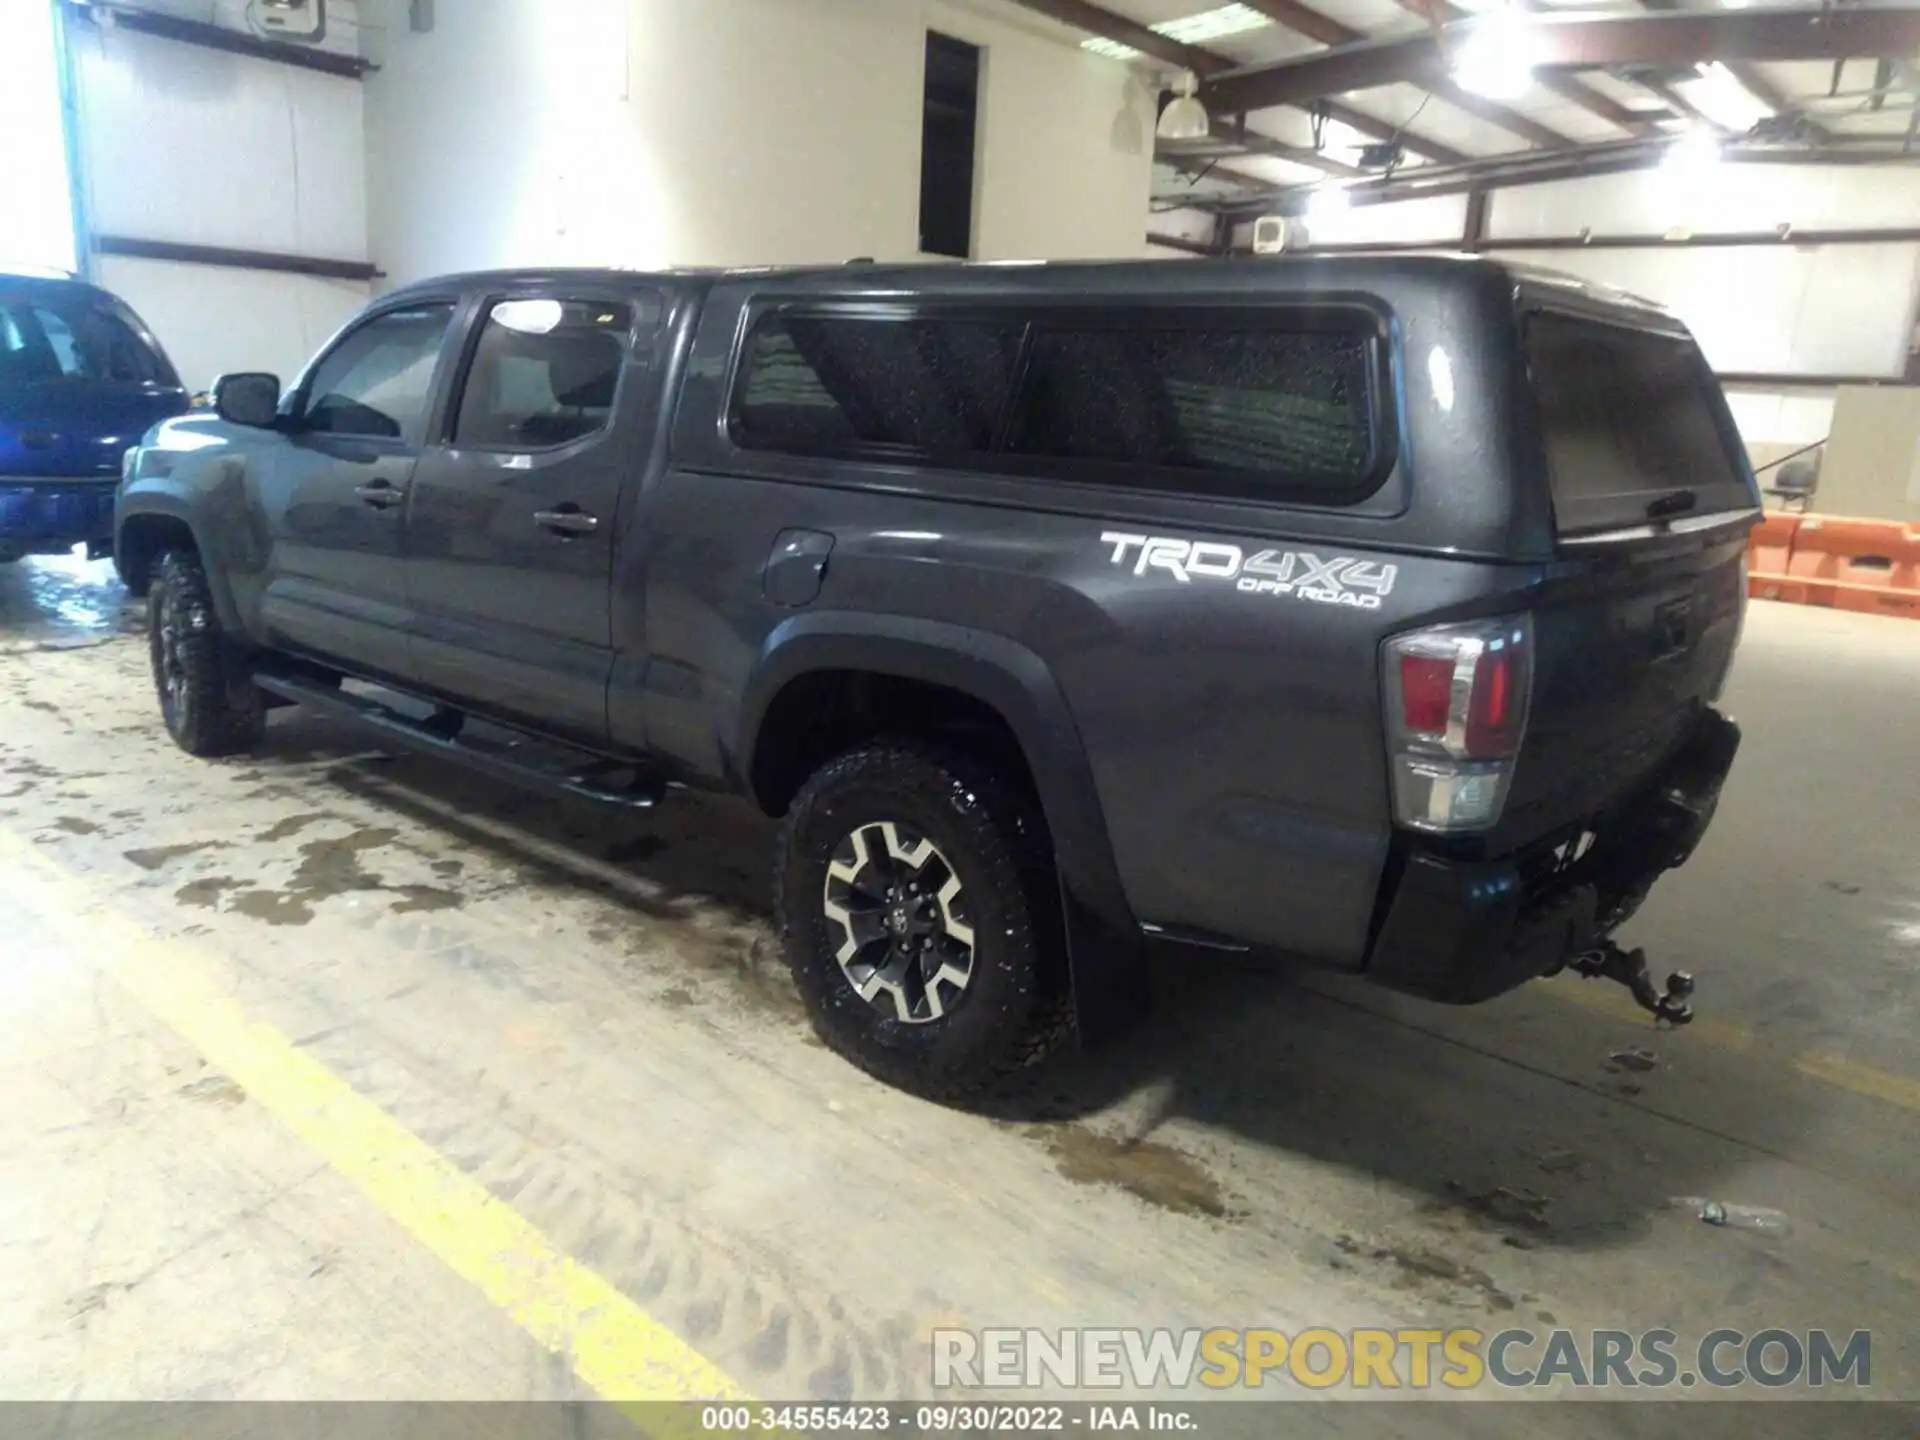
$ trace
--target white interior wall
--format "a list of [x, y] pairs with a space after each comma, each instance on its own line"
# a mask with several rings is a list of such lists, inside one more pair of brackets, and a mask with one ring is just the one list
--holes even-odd
[[1550, 267], [1658, 301], [1674, 311], [1689, 325], [1712, 365], [1721, 372], [1898, 377], [1907, 352], [1916, 279], [1920, 279], [1920, 244], [1676, 248], [1665, 250], [1502, 250], [1498, 258]]
[[1467, 217], [1465, 195], [1428, 197], [1386, 204], [1313, 211], [1303, 218], [1311, 245], [1395, 243], [1458, 249]]
[[985, 48], [976, 171], [975, 252], [980, 259], [1139, 256], [1150, 182], [1152, 98], [1132, 72], [1024, 25], [1011, 7], [944, 0], [699, 0], [469, 0], [439, 5], [431, 33], [409, 31], [404, 0], [385, 0], [367, 14], [382, 69], [367, 81], [369, 223], [381, 264], [397, 281], [451, 269], [538, 263], [745, 264], [916, 257], [924, 32], [932, 27]]
[[289, 381], [335, 330], [368, 301], [370, 289], [366, 283], [250, 270], [220, 268], [115, 256], [96, 256], [94, 280], [130, 302], [158, 337], [189, 389], [204, 390], [220, 372], [266, 369]]
[[[1675, 311], [1693, 330], [1713, 366], [1723, 373], [1899, 377], [1905, 365], [1920, 292], [1920, 244], [1783, 245], [1616, 250], [1502, 250], [1502, 257], [1546, 265], [1654, 299]], [[1784, 166], [1742, 163], [1680, 173], [1659, 169], [1502, 190], [1492, 195], [1487, 232], [1492, 239], [1517, 240], [1546, 235], [1696, 234], [1910, 227], [1920, 220], [1920, 172], [1909, 168]], [[1737, 421], [1758, 464], [1827, 436], [1833, 417], [1835, 391], [1797, 387], [1772, 391], [1743, 386], [1728, 396]]]
[[[350, 260], [367, 259], [361, 82], [70, 19], [67, 32], [75, 71], [84, 208], [95, 234]], [[190, 387], [203, 387], [222, 370], [269, 369], [290, 376], [326, 336], [367, 299], [366, 284], [250, 270], [95, 256], [92, 277], [123, 296], [153, 327]], [[195, 19], [242, 25], [237, 0], [154, 6]], [[328, 48], [358, 48], [354, 6], [333, 0]]]
[[[1597, 249], [1501, 247], [1498, 258], [1553, 268], [1655, 300], [1685, 319], [1718, 372], [1730, 374], [1898, 378], [1913, 340], [1920, 293], [1920, 244], [1780, 245]], [[1920, 171], [1912, 168], [1739, 164], [1680, 174], [1662, 168], [1492, 191], [1485, 233], [1490, 240], [1516, 243], [1540, 237], [1697, 234], [1911, 227], [1920, 222]], [[1413, 200], [1306, 217], [1314, 245], [1395, 244], [1413, 250], [1458, 248], [1465, 224], [1465, 196]], [[1827, 435], [1836, 392], [1804, 385], [1770, 390], [1742, 385], [1729, 396], [1740, 429], [1760, 462]], [[1235, 244], [1247, 244], [1248, 227], [1240, 226]]]

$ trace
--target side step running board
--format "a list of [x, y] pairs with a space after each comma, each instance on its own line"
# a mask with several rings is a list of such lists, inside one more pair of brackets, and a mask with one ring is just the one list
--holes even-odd
[[[480, 772], [518, 784], [625, 809], [643, 809], [657, 805], [665, 790], [659, 779], [633, 767], [594, 758], [572, 772], [533, 764], [511, 753], [512, 747], [458, 738], [458, 714], [439, 710], [427, 720], [417, 720], [381, 702], [321, 683], [261, 672], [252, 677], [256, 685], [274, 696], [361, 726], [398, 745], [425, 754], [438, 755]], [[630, 777], [625, 784], [611, 783], [616, 774]]]

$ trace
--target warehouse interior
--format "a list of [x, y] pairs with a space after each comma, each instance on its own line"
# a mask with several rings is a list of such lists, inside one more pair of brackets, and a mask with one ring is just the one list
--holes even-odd
[[[887, 1087], [820, 1044], [785, 968], [774, 913], [775, 821], [731, 799], [676, 790], [653, 810], [609, 811], [397, 750], [334, 716], [278, 709], [253, 753], [209, 762], [180, 753], [157, 717], [146, 611], [100, 546], [0, 562], [0, 1072], [0, 1401], [926, 1401], [980, 1398], [1191, 1401], [1201, 1434], [1486, 1434], [1920, 1434], [1920, 400], [1920, 4], [1665, 0], [545, 0], [7, 0], [0, 273], [80, 276], [137, 311], [196, 397], [241, 371], [294, 379], [364, 307], [398, 288], [459, 271], [740, 267], [1154, 261], [1167, 267], [1339, 265], [1345, 257], [1464, 255], [1547, 269], [1663, 307], [1687, 326], [1719, 382], [1767, 510], [1747, 549], [1747, 606], [1724, 700], [1744, 739], [1706, 840], [1626, 924], [1622, 941], [1695, 982], [1693, 1023], [1657, 1026], [1622, 989], [1563, 972], [1476, 1006], [1441, 1006], [1337, 975], [1228, 954], [1154, 962], [1151, 1015], [1119, 1038], [1062, 1053], [979, 1104], [945, 1106]], [[1317, 1357], [1234, 1393], [942, 1388], [929, 1357], [956, 1330], [1329, 1331], [1418, 1330], [1871, 1336], [1871, 1383], [1809, 1388], [1802, 1379], [1580, 1395], [1634, 1405], [1486, 1406], [1487, 1389], [1342, 1390], [1416, 1409], [1261, 1406], [1328, 1399]]]

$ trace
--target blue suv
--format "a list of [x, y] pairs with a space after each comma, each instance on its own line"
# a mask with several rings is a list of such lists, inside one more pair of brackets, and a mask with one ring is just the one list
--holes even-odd
[[0, 272], [0, 563], [35, 554], [63, 553], [84, 541], [91, 556], [111, 554], [114, 501], [124, 454], [155, 423], [189, 410], [189, 396], [151, 332], [126, 304], [106, 291], [73, 278]]

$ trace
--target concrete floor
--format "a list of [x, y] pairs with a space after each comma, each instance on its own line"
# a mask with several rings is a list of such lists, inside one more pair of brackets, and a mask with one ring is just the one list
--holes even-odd
[[[1160, 974], [1157, 1018], [1130, 1043], [1055, 1066], [987, 1115], [939, 1109], [872, 1084], [814, 1043], [779, 965], [766, 917], [770, 827], [733, 806], [680, 796], [643, 819], [529, 797], [424, 759], [377, 759], [354, 734], [282, 711], [257, 757], [207, 764], [178, 753], [159, 728], [137, 625], [105, 566], [63, 561], [0, 567], [0, 1075], [0, 1399], [564, 1398], [621, 1390], [648, 1366], [709, 1362], [757, 1397], [926, 1395], [928, 1331], [942, 1325], [1669, 1327], [1690, 1338], [1720, 1326], [1873, 1332], [1873, 1395], [1920, 1400], [1920, 1059], [1914, 974], [1920, 954], [1920, 625], [1756, 603], [1729, 700], [1748, 738], [1713, 833], [1630, 927], [1660, 968], [1693, 969], [1703, 1021], [1681, 1034], [1652, 1030], [1611, 986], [1562, 978], [1475, 1009], [1442, 1010], [1336, 979], [1219, 968]], [[1702, 1225], [1677, 1195], [1777, 1208], [1792, 1222], [1784, 1237]], [[1486, 1434], [1486, 1405], [1396, 1411], [1396, 1434]], [[1891, 1407], [1830, 1413], [1817, 1433], [1911, 1434], [1912, 1414]], [[1693, 1406], [1638, 1407], [1633, 1433], [1702, 1434]], [[1618, 1409], [1559, 1406], [1552, 1433], [1621, 1433]], [[527, 1295], [586, 1273], [609, 1288], [549, 1313]], [[442, 1231], [506, 1217], [524, 1229], [490, 1251]], [[1378, 1410], [1319, 1409], [1326, 1427], [1383, 1434]], [[496, 1273], [509, 1250], [530, 1274]], [[444, 1199], [408, 1209], [423, 1183]]]

